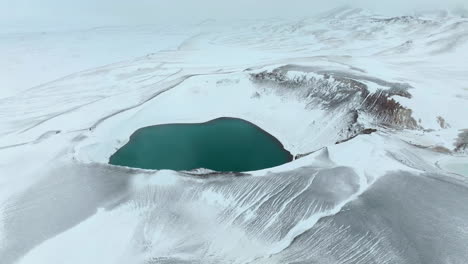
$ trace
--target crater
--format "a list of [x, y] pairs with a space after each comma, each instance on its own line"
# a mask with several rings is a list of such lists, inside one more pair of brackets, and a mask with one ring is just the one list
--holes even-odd
[[189, 124], [167, 124], [145, 127], [138, 130], [132, 134], [128, 143], [119, 149], [109, 158], [109, 164], [145, 169], [152, 169], [156, 170], [167, 169], [179, 171], [186, 171], [203, 168], [223, 172], [239, 172], [252, 171], [279, 166], [293, 160], [291, 153], [285, 149], [279, 140], [259, 127], [247, 121], [240, 119], [223, 117], [203, 123]]

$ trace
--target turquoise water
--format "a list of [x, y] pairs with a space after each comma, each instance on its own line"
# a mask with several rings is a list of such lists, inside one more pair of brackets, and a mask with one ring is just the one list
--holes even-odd
[[137, 130], [130, 138], [129, 142], [110, 157], [110, 164], [147, 169], [190, 170], [200, 168], [205, 168], [218, 171], [231, 171], [235, 172], [250, 171], [273, 167], [292, 161], [292, 156], [282, 145], [278, 140], [258, 127], [241, 119], [227, 118], [220, 118], [206, 123], [196, 124], [170, 124], [147, 127]]

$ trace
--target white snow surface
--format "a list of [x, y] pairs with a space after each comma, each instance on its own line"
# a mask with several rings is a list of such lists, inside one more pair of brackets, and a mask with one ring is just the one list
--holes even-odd
[[[0, 257], [5, 263], [38, 264], [69, 263], [261, 263], [343, 263], [412, 263], [387, 246], [385, 239], [368, 240], [369, 231], [347, 236], [345, 227], [339, 227], [329, 242], [318, 238], [327, 217], [333, 217], [366, 192], [379, 179], [394, 172], [408, 172], [420, 177], [430, 173], [465, 186], [468, 182], [468, 154], [455, 151], [457, 137], [468, 124], [468, 19], [455, 16], [435, 17], [386, 18], [358, 9], [338, 9], [323, 15], [299, 21], [289, 20], [244, 21], [234, 25], [221, 25], [211, 22], [185, 28], [161, 28], [150, 26], [101, 28], [69, 32], [0, 33]], [[169, 123], [200, 123], [219, 117], [236, 117], [252, 122], [277, 138], [294, 155], [311, 154], [279, 167], [245, 173], [249, 176], [236, 177], [229, 174], [205, 178], [172, 171], [155, 171], [118, 167], [107, 164], [109, 157], [128, 141], [131, 134], [141, 127]], [[347, 116], [342, 107], [332, 110], [314, 104], [283, 87], [255, 82], [251, 74], [274, 70], [287, 65], [300, 66], [287, 73], [288, 78], [323, 79], [321, 71], [338, 72], [359, 77], [372, 94], [389, 88], [371, 78], [409, 85], [410, 98], [393, 95], [393, 99], [411, 112], [419, 127], [413, 129], [384, 126], [365, 113], [357, 121], [365, 128], [375, 128], [378, 132], [347, 138]], [[297, 241], [311, 233], [311, 238], [301, 250], [297, 249]], [[461, 254], [444, 263], [463, 263], [468, 254]], [[343, 250], [335, 255], [333, 246], [324, 248], [328, 242]]]

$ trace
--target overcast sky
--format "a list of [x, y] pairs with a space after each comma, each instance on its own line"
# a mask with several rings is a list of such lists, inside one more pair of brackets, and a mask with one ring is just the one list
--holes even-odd
[[173, 21], [198, 21], [209, 18], [221, 19], [282, 17], [302, 17], [343, 5], [350, 5], [362, 7], [384, 14], [393, 15], [409, 13], [416, 9], [450, 9], [458, 6], [467, 8], [468, 0], [335, 0], [234, 0], [230, 1], [222, 0], [0, 0], [0, 24], [44, 24], [99, 25], [166, 23]]

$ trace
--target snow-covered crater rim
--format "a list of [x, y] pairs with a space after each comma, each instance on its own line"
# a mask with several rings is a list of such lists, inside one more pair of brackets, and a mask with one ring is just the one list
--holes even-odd
[[[223, 151], [236, 151], [237, 148], [231, 149], [232, 145], [228, 142], [236, 142], [248, 146], [254, 137], [258, 139], [259, 134], [263, 138], [269, 140], [261, 142], [268, 142], [269, 147], [274, 147], [274, 153], [278, 154], [281, 153], [282, 159], [279, 164], [275, 165], [258, 164], [254, 167], [260, 166], [260, 170], [283, 165], [294, 160], [294, 156], [285, 147], [280, 140], [275, 137], [257, 125], [244, 119], [233, 117], [221, 117], [199, 123], [173, 123], [154, 125], [140, 128], [133, 132], [126, 147], [143, 139], [141, 135], [146, 134], [144, 140], [154, 141], [154, 136], [148, 137], [151, 133], [147, 131], [162, 131], [156, 129], [173, 128], [178, 128], [178, 131], [184, 131], [183, 135], [187, 136], [193, 140], [197, 141], [198, 135], [194, 139], [190, 136], [193, 128], [205, 129], [203, 134], [195, 133], [202, 136], [203, 140], [213, 141], [218, 139], [211, 138], [212, 133], [209, 127], [217, 126], [216, 133], [221, 139], [220, 144], [228, 143], [220, 147], [224, 149]], [[249, 165], [240, 170], [222, 169], [214, 170], [209, 166], [186, 170], [177, 170], [198, 174], [211, 174], [219, 172], [222, 173], [241, 173], [251, 171], [252, 168], [248, 169]], [[112, 154], [109, 160], [109, 164], [116, 165], [122, 165], [121, 154], [122, 146], [119, 150]], [[265, 144], [259, 143], [258, 148], [253, 150], [257, 155], [264, 156], [268, 156], [272, 153], [263, 149]], [[171, 141], [175, 138], [171, 135], [164, 134], [160, 135], [163, 142], [167, 140]], [[186, 159], [186, 153], [181, 148], [182, 153], [176, 154], [175, 159]], [[213, 153], [200, 150], [200, 153], [194, 155], [199, 155], [211, 157]], [[234, 133], [229, 132], [235, 129], [233, 125], [241, 130]], [[248, 153], [243, 153], [239, 158], [251, 155]], [[193, 148], [191, 147], [189, 156], [193, 155]], [[127, 166], [141, 168], [136, 164]], [[185, 142], [183, 138], [179, 138], [175, 141], [180, 141]], [[230, 128], [226, 130], [226, 124], [230, 124]], [[141, 151], [145, 151], [146, 155], [153, 155], [142, 149]], [[251, 163], [251, 159], [247, 159], [247, 164]], [[171, 147], [179, 149], [180, 145]], [[153, 151], [159, 152], [156, 148]], [[170, 154], [166, 152], [165, 156]], [[243, 140], [247, 140], [244, 144]]]
[[[203, 124], [219, 120], [224, 120], [228, 119], [233, 120], [239, 120], [246, 122], [255, 127], [262, 133], [269, 137], [284, 151], [288, 153], [290, 157], [290, 161], [280, 165], [270, 168], [260, 169], [256, 172], [267, 171], [276, 167], [289, 170], [290, 165], [296, 158], [286, 147], [280, 140], [258, 125], [252, 120], [247, 120], [241, 117], [225, 116], [221, 116], [211, 119], [194, 119], [183, 121], [163, 123], [150, 125], [137, 128], [133, 130], [123, 138], [119, 139], [97, 142], [98, 136], [89, 131], [88, 136], [84, 137], [82, 142], [75, 148], [74, 156], [75, 160], [85, 163], [100, 163], [109, 166], [119, 167], [144, 172], [154, 172], [160, 170], [152, 169], [147, 169], [110, 164], [110, 159], [118, 150], [129, 142], [132, 136], [140, 130], [151, 127], [168, 125]], [[178, 172], [190, 175], [216, 175], [220, 173], [226, 174], [232, 173], [238, 175], [251, 172], [251, 171], [236, 172], [226, 171], [217, 171], [205, 168], [198, 168], [200, 169], [188, 170], [182, 170]], [[296, 166], [291, 167], [296, 169]]]

